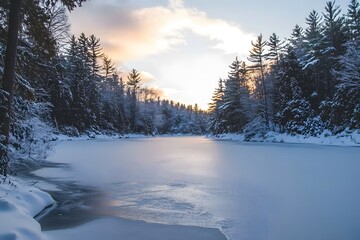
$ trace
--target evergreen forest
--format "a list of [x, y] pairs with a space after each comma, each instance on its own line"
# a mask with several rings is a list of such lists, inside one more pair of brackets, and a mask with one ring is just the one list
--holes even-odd
[[351, 0], [346, 11], [342, 11], [335, 1], [328, 1], [322, 13], [312, 10], [305, 19], [304, 28], [296, 24], [289, 37], [283, 40], [274, 32], [267, 40], [261, 34], [251, 42], [252, 47], [247, 58], [242, 60], [237, 58], [231, 63], [227, 79], [219, 79], [218, 86], [215, 90], [209, 108], [210, 114], [209, 131], [216, 135], [224, 133], [243, 133], [248, 140], [255, 136], [264, 136], [267, 132], [272, 131], [294, 135], [299, 134], [307, 136], [318, 136], [326, 130], [330, 134], [336, 134], [346, 131], [352, 131], [360, 128], [360, 9], [358, 0]]

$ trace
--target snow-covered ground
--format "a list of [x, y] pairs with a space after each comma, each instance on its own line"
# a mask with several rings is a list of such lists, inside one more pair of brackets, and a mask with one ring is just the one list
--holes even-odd
[[70, 136], [62, 134], [56, 134], [55, 137], [58, 141], [65, 141], [84, 140], [95, 140], [93, 139], [100, 140], [104, 140], [119, 139], [138, 138], [147, 138], [154, 137], [150, 135], [138, 134], [116, 134], [108, 135], [104, 134], [88, 133], [90, 134], [85, 134], [77, 136]]
[[[355, 131], [347, 132], [347, 131], [334, 135], [327, 131], [323, 132], [320, 136], [314, 137], [315, 136], [296, 135], [284, 134], [270, 131], [264, 136], [260, 137], [256, 136], [250, 139], [250, 141], [255, 142], [266, 142], [289, 143], [305, 143], [329, 145], [346, 146], [360, 146], [360, 129]], [[210, 138], [214, 138], [231, 140], [240, 141], [244, 141], [245, 137], [243, 134], [221, 134], [217, 136], [207, 136]]]
[[[142, 229], [141, 234], [148, 236], [156, 232], [161, 236], [172, 236], [164, 239], [175, 239], [184, 235], [187, 230], [175, 225], [198, 226], [196, 234], [214, 234], [214, 228], [219, 228], [230, 240], [245, 239], [308, 239], [343, 239], [347, 240], [360, 239], [360, 174], [360, 148], [304, 144], [250, 143], [234, 141], [220, 141], [198, 137], [158, 137], [149, 139], [140, 138], [134, 139], [79, 141], [64, 141], [60, 143], [50, 161], [70, 164], [71, 168], [43, 168], [34, 173], [40, 176], [74, 181], [80, 184], [95, 186], [107, 193], [101, 207], [107, 215], [168, 225], [150, 225], [136, 221], [134, 225]], [[50, 238], [59, 239], [64, 235], [67, 239], [98, 238], [109, 226], [113, 226], [108, 233], [114, 240], [124, 232], [120, 229], [128, 229], [129, 239], [136, 239], [131, 232], [132, 221], [114, 218], [103, 218], [74, 229], [45, 232]], [[171, 231], [165, 235], [155, 227], [178, 227], [177, 232]], [[88, 235], [80, 235], [86, 231], [90, 231]]]
[[0, 240], [40, 240], [44, 239], [41, 230], [40, 225], [33, 217], [40, 213], [45, 208], [55, 203], [49, 194], [40, 190], [17, 178], [13, 177], [6, 178], [0, 176]]

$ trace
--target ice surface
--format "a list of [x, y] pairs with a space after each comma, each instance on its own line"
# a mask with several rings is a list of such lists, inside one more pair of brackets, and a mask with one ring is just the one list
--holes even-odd
[[70, 163], [72, 168], [52, 169], [51, 174], [47, 174], [47, 170], [37, 171], [37, 174], [49, 177], [60, 178], [65, 176], [83, 184], [90, 184], [101, 188], [108, 193], [106, 206], [110, 215], [151, 222], [218, 228], [232, 240], [243, 239], [308, 239], [360, 239], [360, 173], [360, 147], [343, 147], [302, 144], [246, 143], [222, 140], [218, 141], [199, 137], [161, 137], [149, 139], [128, 139], [105, 141], [76, 141], [60, 143], [50, 160], [55, 162]]
[[197, 227], [191, 227], [157, 224], [150, 224], [140, 221], [131, 221], [118, 218], [102, 218], [72, 229], [51, 231], [46, 232], [48, 239], [55, 240], [81, 240], [85, 239], [89, 240], [93, 239], [120, 240], [118, 239], [137, 240], [204, 240], [227, 240], [217, 229], [204, 229]]

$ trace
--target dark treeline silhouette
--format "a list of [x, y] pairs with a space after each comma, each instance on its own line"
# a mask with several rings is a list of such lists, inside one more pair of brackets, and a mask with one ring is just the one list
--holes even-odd
[[316, 136], [327, 130], [335, 134], [360, 128], [360, 9], [358, 0], [351, 0], [348, 6], [347, 12], [343, 14], [335, 1], [327, 2], [323, 13], [319, 13], [313, 10], [306, 19], [305, 28], [296, 25], [288, 39], [282, 41], [274, 32], [266, 42], [261, 34], [252, 43], [252, 48], [246, 61], [235, 60], [230, 66], [230, 71], [226, 80], [220, 79], [219, 84], [214, 93], [210, 107], [211, 116], [208, 124], [210, 131], [214, 134], [229, 133], [245, 133], [245, 139], [250, 139], [255, 135], [260, 136], [270, 131], [275, 131], [284, 133]]

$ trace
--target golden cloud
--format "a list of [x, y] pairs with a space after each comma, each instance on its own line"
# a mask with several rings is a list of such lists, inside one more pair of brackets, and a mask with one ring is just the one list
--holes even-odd
[[85, 6], [74, 11], [70, 16], [72, 24], [72, 31], [79, 35], [82, 31], [88, 34], [94, 34], [101, 37], [102, 45], [105, 51], [115, 62], [120, 63], [163, 52], [186, 43], [185, 31], [189, 31], [196, 35], [207, 38], [213, 42], [212, 47], [224, 51], [224, 53], [234, 53], [240, 55], [247, 55], [251, 40], [254, 39], [254, 35], [246, 33], [238, 26], [221, 19], [217, 19], [209, 18], [206, 13], [199, 10], [185, 7], [183, 1], [179, 0], [170, 0], [168, 6], [160, 6], [129, 10], [120, 5], [104, 5], [93, 7], [93, 8]]

